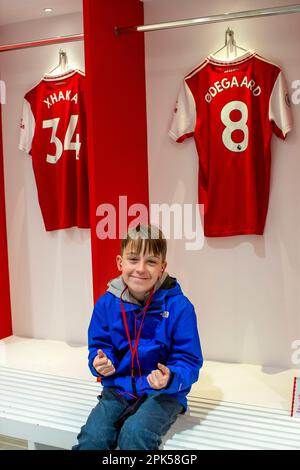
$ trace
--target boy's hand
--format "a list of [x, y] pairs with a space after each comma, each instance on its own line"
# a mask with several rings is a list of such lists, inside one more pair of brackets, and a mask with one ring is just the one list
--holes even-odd
[[99, 374], [104, 376], [106, 377], [112, 375], [115, 371], [115, 369], [111, 361], [101, 349], [98, 349], [98, 354], [95, 358], [93, 362], [93, 366]]
[[158, 369], [153, 371], [147, 376], [147, 380], [149, 384], [153, 389], [158, 390], [165, 388], [170, 378], [170, 369], [162, 364], [158, 363]]

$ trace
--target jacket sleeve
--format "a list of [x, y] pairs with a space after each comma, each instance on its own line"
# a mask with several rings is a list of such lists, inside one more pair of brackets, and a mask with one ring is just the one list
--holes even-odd
[[115, 355], [108, 324], [107, 319], [107, 308], [102, 296], [97, 302], [94, 308], [92, 316], [88, 330], [88, 344], [89, 352], [88, 363], [92, 374], [97, 377], [101, 376], [96, 370], [93, 366], [93, 361], [97, 354], [98, 349], [102, 349], [103, 351], [111, 361], [117, 371], [119, 363]]
[[188, 388], [198, 380], [200, 368], [202, 367], [203, 359], [198, 331], [196, 315], [193, 305], [189, 302], [182, 311], [173, 327], [172, 336], [172, 345], [171, 352], [166, 362], [166, 366], [171, 370], [171, 377], [169, 383], [165, 389], [163, 389], [165, 393], [172, 394]]

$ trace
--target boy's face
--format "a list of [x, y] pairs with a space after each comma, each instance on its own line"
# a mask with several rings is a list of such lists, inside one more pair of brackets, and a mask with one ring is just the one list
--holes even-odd
[[139, 253], [132, 251], [133, 247], [129, 245], [125, 248], [122, 256], [118, 255], [116, 259], [118, 268], [122, 273], [123, 279], [129, 290], [135, 298], [142, 300], [145, 296], [162, 276], [167, 264], [166, 262], [163, 262], [161, 256], [156, 256], [152, 253], [147, 252], [143, 255], [143, 250]]

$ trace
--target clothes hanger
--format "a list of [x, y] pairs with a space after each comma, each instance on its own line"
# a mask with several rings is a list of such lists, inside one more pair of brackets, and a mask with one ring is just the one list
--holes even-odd
[[[63, 74], [70, 71], [74, 70], [73, 67], [69, 66], [68, 63], [67, 53], [61, 48], [59, 51], [59, 64], [53, 69], [45, 74], [46, 76], [51, 75], [58, 75]], [[52, 72], [56, 71], [55, 74]]]
[[238, 56], [237, 51], [238, 49], [245, 52], [249, 51], [240, 46], [237, 46], [236, 42], [234, 38], [234, 31], [230, 28], [228, 27], [225, 33], [225, 45], [212, 54], [214, 56], [226, 48], [226, 54], [227, 58], [229, 58], [231, 53], [234, 51], [234, 56], [236, 57]]

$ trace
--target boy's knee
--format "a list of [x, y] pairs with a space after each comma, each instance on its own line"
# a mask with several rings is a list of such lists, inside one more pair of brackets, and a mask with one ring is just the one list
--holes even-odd
[[139, 434], [144, 428], [144, 424], [140, 423], [142, 422], [137, 422], [136, 420], [132, 419], [127, 419], [122, 426], [120, 434], [124, 434], [133, 435]]
[[158, 449], [161, 442], [160, 436], [155, 431], [148, 428], [142, 423], [138, 423], [134, 420], [127, 419], [121, 429], [119, 436], [118, 445], [121, 450], [153, 450]]
[[78, 444], [71, 449], [74, 450], [111, 450], [115, 448], [115, 443], [113, 437], [111, 433], [99, 432], [94, 432], [91, 428], [87, 426], [83, 426], [77, 438]]

